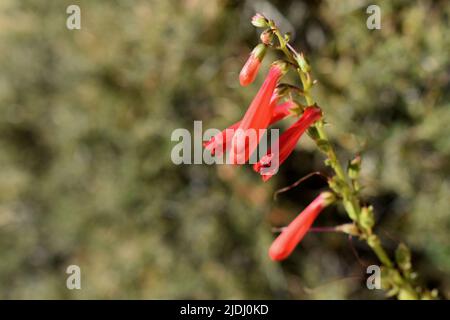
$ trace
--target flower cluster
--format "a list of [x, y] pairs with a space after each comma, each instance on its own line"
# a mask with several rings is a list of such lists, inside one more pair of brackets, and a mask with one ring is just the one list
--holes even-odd
[[[363, 204], [359, 197], [360, 186], [358, 180], [362, 158], [357, 156], [349, 162], [346, 171], [342, 165], [324, 129], [324, 122], [321, 109], [315, 104], [310, 90], [314, 84], [311, 74], [311, 67], [303, 54], [296, 51], [289, 43], [290, 38], [288, 34], [282, 34], [274, 21], [256, 13], [251, 22], [255, 27], [264, 29], [260, 36], [261, 43], [253, 49], [239, 76], [241, 86], [249, 86], [256, 78], [268, 49], [273, 49], [284, 54], [285, 60], [279, 60], [272, 63], [265, 80], [241, 120], [219, 133], [203, 145], [213, 156], [225, 153], [230, 156], [228, 163], [243, 164], [251, 160], [255, 172], [259, 173], [264, 181], [269, 180], [293, 151], [302, 135], [306, 132], [312, 137], [318, 148], [326, 157], [325, 163], [335, 174], [327, 179], [329, 188], [333, 191], [325, 191], [319, 194], [279, 235], [274, 241], [269, 250], [269, 255], [272, 260], [279, 261], [287, 258], [307, 233], [322, 210], [335, 201], [341, 203], [352, 223], [324, 229], [348, 234], [366, 242], [382, 264], [384, 285], [390, 295], [397, 295], [399, 299], [432, 299], [437, 297], [437, 290], [424, 290], [417, 285], [412, 271], [410, 253], [405, 245], [399, 244], [395, 254], [395, 260], [391, 259], [383, 247], [380, 239], [373, 231], [375, 221], [373, 208]], [[299, 117], [277, 140], [255, 163], [251, 156], [260, 144], [261, 131], [290, 115]], [[302, 87], [279, 82], [291, 68], [296, 71]], [[300, 95], [305, 102], [305, 106], [294, 100], [294, 95]], [[298, 185], [304, 177], [291, 186]]]
[[[261, 174], [263, 180], [267, 181], [277, 172], [279, 167], [293, 151], [298, 141], [306, 130], [316, 121], [320, 119], [322, 114], [320, 108], [313, 106], [301, 108], [301, 105], [291, 99], [280, 103], [280, 99], [284, 96], [279, 86], [280, 79], [286, 74], [289, 65], [283, 61], [275, 61], [271, 66], [265, 80], [241, 120], [233, 124], [204, 143], [204, 147], [213, 155], [221, 155], [229, 150], [230, 164], [245, 164], [256, 149], [265, 129], [290, 115], [301, 114], [298, 120], [283, 133], [277, 142], [278, 151], [274, 152], [270, 149], [254, 166], [254, 171]], [[240, 74], [240, 82], [244, 87], [253, 82], [260, 67], [266, 48], [265, 44], [259, 44], [251, 53]], [[252, 132], [256, 135], [255, 144], [248, 139]], [[264, 169], [270, 167], [270, 172]]]

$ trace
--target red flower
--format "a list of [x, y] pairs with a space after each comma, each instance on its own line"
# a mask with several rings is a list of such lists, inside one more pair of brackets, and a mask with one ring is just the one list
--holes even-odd
[[303, 238], [319, 214], [323, 209], [334, 201], [334, 196], [329, 192], [323, 192], [300, 213], [281, 233], [273, 242], [269, 250], [269, 255], [272, 260], [278, 261], [283, 260], [288, 257]]
[[321, 118], [321, 110], [317, 107], [309, 107], [305, 109], [303, 114], [299, 120], [298, 120], [280, 136], [278, 144], [279, 145], [278, 152], [273, 153], [270, 149], [267, 154], [260, 159], [253, 167], [254, 170], [262, 175], [262, 179], [265, 181], [269, 180], [278, 170], [279, 166], [284, 162], [294, 149], [298, 141], [306, 130], [316, 121]]
[[[238, 121], [210, 139], [202, 144], [206, 149], [210, 151], [211, 155], [221, 155], [226, 149], [230, 144], [235, 131], [240, 125], [241, 121]], [[296, 106], [294, 102], [289, 100], [281, 104], [277, 105], [273, 109], [272, 117], [270, 121], [269, 125], [273, 124], [281, 120], [290, 114], [290, 110]], [[276, 103], [277, 101], [272, 97], [271, 103]]]
[[256, 77], [262, 61], [266, 52], [266, 46], [263, 44], [259, 44], [254, 48], [245, 64], [242, 69], [239, 76], [240, 83], [242, 86], [246, 86], [252, 83]]
[[[273, 106], [270, 102], [277, 83], [287, 70], [287, 65], [283, 62], [275, 62], [271, 67], [267, 76], [260, 89], [247, 110], [232, 140], [230, 156], [231, 163], [236, 164], [240, 164], [245, 163], [256, 148], [262, 136], [260, 131], [267, 128], [271, 119], [273, 110]], [[250, 144], [246, 143], [250, 136]], [[252, 135], [255, 139], [251, 139]]]

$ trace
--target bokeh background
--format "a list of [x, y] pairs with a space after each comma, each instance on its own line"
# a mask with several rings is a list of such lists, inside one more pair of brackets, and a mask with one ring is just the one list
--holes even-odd
[[[308, 55], [319, 83], [313, 93], [327, 115], [328, 129], [344, 162], [360, 151], [363, 157], [364, 200], [375, 205], [379, 233], [390, 252], [403, 240], [413, 250], [413, 262], [423, 284], [440, 290], [441, 298], [450, 296], [450, 271], [450, 114], [449, 85], [450, 69], [449, 6], [447, 1], [361, 1], [235, 1], [191, 0], [173, 1], [1, 0], [0, 11], [0, 299], [23, 298], [116, 298], [179, 299], [183, 298], [354, 299], [384, 299], [383, 292], [365, 289], [365, 266], [377, 261], [364, 244], [335, 233], [310, 233], [290, 258], [281, 264], [269, 261], [267, 250], [274, 236], [271, 227], [286, 225], [326, 184], [317, 176], [273, 200], [273, 192], [312, 171], [327, 171], [320, 156], [306, 136], [275, 178], [264, 185], [249, 167], [194, 165], [175, 165], [170, 161], [172, 131], [177, 128], [193, 129], [193, 120], [202, 120], [205, 128], [223, 128], [239, 119], [255, 93], [276, 53], [268, 54], [255, 84], [245, 88], [238, 86], [238, 72], [260, 37], [249, 21], [254, 12], [263, 12], [281, 24], [283, 30], [292, 32], [294, 46]], [[65, 268], [73, 263], [81, 267], [82, 290], [67, 290]], [[340, 208], [327, 210], [317, 221], [316, 226], [331, 226], [348, 221]], [[81, 6], [81, 30], [66, 29], [66, 7], [72, 3]], [[366, 8], [370, 3], [381, 6], [382, 30], [368, 30]]]

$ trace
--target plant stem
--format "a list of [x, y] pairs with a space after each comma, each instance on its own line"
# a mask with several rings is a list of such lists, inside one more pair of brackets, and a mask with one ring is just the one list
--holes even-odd
[[[325, 124], [322, 118], [314, 126], [317, 132], [318, 138], [316, 142], [319, 148], [326, 154], [327, 158], [326, 162], [333, 170], [335, 174], [334, 178], [329, 180], [330, 187], [340, 196], [343, 206], [351, 220], [353, 220], [358, 230], [361, 240], [365, 240], [389, 274], [390, 288], [400, 299], [417, 299], [420, 297], [418, 292], [414, 288], [411, 282], [411, 277], [408, 276], [409, 272], [396, 269], [395, 265], [383, 247], [378, 236], [372, 232], [372, 225], [368, 226], [362, 213], [361, 205], [357, 190], [355, 190], [355, 180], [352, 180], [344, 169], [324, 129]], [[309, 64], [306, 69], [301, 63], [305, 63], [304, 57], [296, 52], [294, 48], [290, 46], [273, 21], [268, 22], [279, 43], [278, 49], [282, 51], [288, 60], [295, 68], [298, 74], [303, 87], [303, 93], [307, 106], [313, 106], [315, 102], [311, 94], [311, 90], [313, 83], [309, 69]], [[422, 297], [429, 297], [434, 298], [436, 295], [425, 290]], [[326, 148], [321, 148], [318, 142], [326, 143]]]

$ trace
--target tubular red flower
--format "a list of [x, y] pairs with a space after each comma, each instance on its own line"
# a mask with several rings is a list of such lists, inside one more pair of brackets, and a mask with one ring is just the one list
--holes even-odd
[[273, 153], [271, 150], [256, 163], [253, 167], [254, 170], [262, 175], [263, 181], [267, 181], [277, 172], [279, 167], [293, 151], [298, 141], [306, 130], [316, 121], [321, 118], [321, 112], [320, 108], [314, 107], [307, 107], [300, 119], [296, 122], [281, 135], [278, 143], [279, 147], [277, 153]]
[[269, 250], [269, 255], [272, 260], [279, 261], [286, 259], [293, 251], [306, 234], [321, 211], [335, 199], [332, 194], [328, 192], [322, 193], [305, 208], [280, 234], [273, 242]]
[[[231, 145], [230, 156], [231, 163], [238, 164], [245, 163], [256, 148], [262, 135], [260, 133], [260, 129], [266, 129], [270, 122], [273, 110], [273, 106], [270, 102], [277, 83], [286, 70], [282, 63], [274, 63], [270, 69], [266, 78], [260, 89], [247, 110], [239, 126], [237, 131], [233, 137]], [[256, 141], [251, 141], [247, 148], [246, 140], [253, 134], [256, 138]]]
[[246, 86], [252, 83], [256, 77], [265, 54], [266, 50], [266, 46], [263, 44], [259, 44], [254, 48], [246, 62], [241, 70], [239, 77], [240, 83], [242, 86]]
[[[220, 156], [226, 149], [230, 144], [235, 131], [240, 125], [241, 121], [238, 121], [221, 132], [213, 137], [209, 140], [203, 143], [205, 149], [209, 150], [212, 155], [216, 154]], [[273, 109], [272, 117], [270, 121], [269, 126], [283, 119], [289, 115], [292, 108], [296, 107], [295, 103], [291, 101], [287, 101], [283, 103], [276, 105]], [[272, 96], [272, 104], [277, 102]]]

